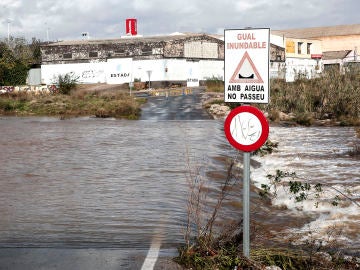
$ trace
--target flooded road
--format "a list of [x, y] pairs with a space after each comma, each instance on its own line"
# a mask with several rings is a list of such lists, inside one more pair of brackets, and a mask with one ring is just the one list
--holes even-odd
[[214, 118], [206, 112], [203, 108], [201, 102], [201, 96], [200, 94], [202, 90], [198, 89], [194, 89], [191, 94], [185, 94], [185, 91], [183, 90], [184, 94], [179, 95], [175, 96], [169, 96], [169, 94], [165, 92], [160, 96], [155, 96], [149, 97], [147, 103], [143, 106], [141, 120], [154, 120], [158, 121], [169, 120], [208, 120]]
[[1, 185], [0, 208], [0, 246], [42, 246], [107, 247], [143, 247], [145, 243], [150, 243], [154, 233], [159, 227], [164, 231], [164, 247], [168, 244], [174, 245], [182, 240], [181, 227], [184, 223], [186, 211], [187, 185], [185, 177], [187, 155], [192, 155], [200, 160], [207, 156], [209, 169], [213, 166], [220, 170], [221, 165], [212, 160], [208, 157], [225, 155], [226, 151], [222, 148], [221, 123], [212, 121], [195, 121], [169, 122], [105, 120], [82, 118], [63, 121], [50, 118], [2, 118], [0, 122], [1, 128], [1, 141], [0, 176]]
[[[167, 120], [145, 120], [133, 121], [109, 119], [79, 118], [64, 120], [42, 117], [19, 118], [15, 117], [0, 117], [0, 245], [2, 249], [0, 261], [7, 257], [7, 248], [56, 248], [65, 253], [71, 249], [123, 249], [122, 255], [113, 261], [126, 269], [124, 265], [128, 263], [128, 269], [137, 269], [130, 263], [136, 256], [144, 257], [156, 237], [162, 252], [173, 250], [184, 241], [184, 227], [186, 223], [189, 186], [187, 179], [189, 165], [201, 169], [213, 191], [219, 190], [226, 171], [225, 159], [242, 156], [231, 148], [223, 135], [223, 120], [193, 120], [189, 121]], [[306, 127], [290, 128], [275, 127], [270, 129], [270, 138], [280, 142], [278, 152], [262, 158], [256, 156], [257, 165], [253, 166], [251, 177], [257, 187], [274, 169], [293, 170], [303, 178], [316, 177], [320, 182], [334, 185], [341, 190], [352, 189], [352, 199], [359, 202], [359, 160], [346, 154], [357, 140], [353, 128], [336, 128]], [[344, 242], [352, 247], [352, 252], [359, 252], [360, 235], [359, 208], [348, 202], [335, 210], [327, 206], [322, 206], [314, 212], [312, 208], [300, 210], [286, 201], [286, 195], [273, 204], [289, 204], [273, 210], [269, 206], [261, 205], [253, 187], [251, 197], [256, 208], [251, 214], [252, 222], [266, 221], [268, 230], [285, 230], [289, 235], [292, 224], [297, 232], [307, 226], [332, 227], [331, 221], [338, 221], [338, 226], [342, 225]], [[229, 220], [238, 220], [241, 216], [241, 183], [228, 196], [224, 209]], [[310, 224], [304, 224], [311, 215]], [[304, 219], [302, 224], [294, 221]], [[217, 198], [209, 196], [210, 201]], [[125, 261], [118, 262], [122, 256]], [[324, 235], [320, 230], [319, 236]]]

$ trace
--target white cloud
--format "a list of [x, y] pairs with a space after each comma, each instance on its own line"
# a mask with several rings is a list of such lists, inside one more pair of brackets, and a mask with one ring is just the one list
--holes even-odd
[[21, 0], [2, 0], [0, 5], [1, 7], [2, 8], [6, 10], [6, 9], [17, 8], [20, 6], [21, 6], [22, 2]]
[[244, 12], [254, 7], [255, 6], [255, 2], [253, 1], [249, 2], [241, 1], [242, 2], [238, 2], [236, 5], [237, 10], [241, 12]]
[[196, 0], [145, 0], [109, 0], [105, 1], [91, 0], [38, 0], [34, 1], [24, 0], [2, 0], [0, 6], [0, 38], [5, 38], [7, 31], [7, 18], [12, 18], [11, 28], [13, 35], [24, 36], [29, 39], [34, 36], [41, 39], [46, 38], [46, 29], [50, 28], [50, 35], [52, 39], [79, 39], [82, 31], [89, 31], [91, 36], [101, 38], [114, 38], [125, 34], [125, 19], [133, 17], [138, 19], [138, 32], [144, 35], [168, 34], [174, 32], [194, 32], [223, 33], [224, 28], [267, 27], [278, 29], [296, 28], [342, 24], [352, 24], [359, 23], [357, 12], [360, 8], [360, 2], [356, 0], [304, 0], [300, 1], [286, 0]]

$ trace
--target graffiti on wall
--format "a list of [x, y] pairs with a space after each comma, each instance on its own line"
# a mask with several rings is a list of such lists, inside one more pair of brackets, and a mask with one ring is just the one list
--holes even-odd
[[92, 69], [88, 70], [84, 70], [81, 75], [81, 78], [84, 79], [91, 79], [100, 78], [100, 76], [104, 74], [104, 71], [102, 70], [95, 70]]
[[54, 94], [59, 93], [59, 90], [57, 86], [53, 84], [49, 84], [50, 85], [27, 86], [29, 85], [19, 86], [0, 86], [0, 94], [13, 93], [19, 93], [24, 92], [32, 94]]

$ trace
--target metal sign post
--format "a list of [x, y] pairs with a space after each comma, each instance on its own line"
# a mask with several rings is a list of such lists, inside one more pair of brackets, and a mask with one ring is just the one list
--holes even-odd
[[243, 224], [243, 254], [244, 256], [249, 258], [250, 256], [250, 152], [244, 152], [243, 159], [244, 166], [243, 169]]
[[151, 81], [151, 79], [150, 79], [152, 72], [152, 70], [147, 70], [147, 72], [149, 79], [149, 84], [148, 88], [150, 91], [151, 85], [150, 87]]
[[[224, 84], [225, 82], [224, 97], [224, 102], [251, 103], [269, 103], [270, 90], [269, 87], [269, 66], [270, 28], [249, 28], [247, 29], [229, 29], [224, 31], [225, 55]], [[250, 257], [250, 152], [258, 149], [266, 142], [269, 131], [269, 126], [263, 113], [254, 107], [248, 106], [240, 106], [231, 111], [225, 121], [224, 129], [226, 137], [232, 146], [239, 150], [244, 152], [243, 181], [243, 253], [245, 257]]]
[[259, 149], [267, 140], [269, 132], [269, 126], [265, 117], [260, 110], [255, 107], [249, 106], [240, 106], [231, 111], [225, 120], [224, 128], [225, 134], [230, 144], [237, 149], [244, 152], [243, 181], [243, 255], [246, 257], [250, 257], [250, 153], [255, 150]]

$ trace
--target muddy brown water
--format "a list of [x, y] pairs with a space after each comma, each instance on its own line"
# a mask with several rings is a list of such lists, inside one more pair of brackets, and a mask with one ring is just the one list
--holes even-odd
[[[241, 157], [228, 143], [223, 135], [222, 120], [174, 121], [133, 121], [109, 119], [79, 118], [64, 120], [42, 117], [0, 117], [0, 247], [117, 248], [148, 248], [154, 236], [158, 235], [162, 242], [162, 248], [174, 248], [183, 242], [187, 213], [187, 202], [189, 187], [186, 175], [189, 171], [188, 160], [191, 168], [198, 168], [201, 175], [205, 177], [211, 191], [208, 197], [209, 201], [216, 201], [216, 193], [219, 189], [226, 171], [226, 160], [230, 157], [237, 157], [241, 162]], [[265, 222], [261, 230], [278, 231], [293, 226], [302, 227], [309, 218], [298, 217], [289, 211], [279, 208], [273, 208], [259, 200], [254, 186], [252, 192], [253, 210], [252, 214], [253, 224]], [[241, 183], [233, 188], [224, 205], [224, 211], [221, 215], [224, 220], [239, 220], [241, 216]], [[293, 129], [289, 128], [281, 133], [281, 136], [292, 136]], [[351, 132], [346, 129], [341, 136], [351, 136]], [[319, 152], [309, 152], [317, 160]]]

